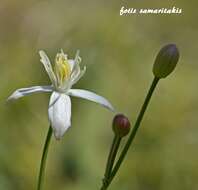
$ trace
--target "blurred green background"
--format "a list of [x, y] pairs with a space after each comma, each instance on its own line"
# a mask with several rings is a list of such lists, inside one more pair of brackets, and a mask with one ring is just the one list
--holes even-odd
[[[181, 56], [178, 66], [172, 75], [161, 81], [153, 97], [133, 146], [113, 183], [110, 189], [115, 190], [121, 189], [148, 190], [198, 190], [198, 100], [197, 96], [198, 72], [198, 42], [197, 1], [175, 0], [162, 1], [144, 0], [112, 0], [108, 1], [78, 0], [69, 1], [65, 0], [43, 0], [39, 1], [33, 0], [1, 0], [0, 7], [0, 123], [0, 190], [32, 190], [36, 188], [37, 177], [42, 150], [49, 123], [47, 113], [49, 94], [37, 94], [23, 98], [13, 103], [5, 103], [6, 99], [16, 88], [49, 84], [49, 79], [39, 59], [38, 51], [42, 49], [46, 51], [52, 60], [57, 52], [62, 48], [70, 57], [74, 56], [77, 49], [81, 50], [82, 63], [88, 67], [85, 75], [75, 87], [87, 89], [94, 91], [110, 100], [117, 110], [127, 115], [133, 124], [153, 77], [152, 72], [153, 61], [160, 48], [167, 43], [176, 43], [180, 50]], [[108, 152], [113, 136], [111, 125], [113, 114], [96, 104], [83, 100], [72, 98], [72, 126], [60, 141], [53, 140], [50, 148], [44, 189], [73, 190], [99, 189], [104, 172]], [[135, 8], [174, 7], [182, 8], [184, 12], [180, 15], [141, 15], [119, 16], [119, 11], [122, 6]]]

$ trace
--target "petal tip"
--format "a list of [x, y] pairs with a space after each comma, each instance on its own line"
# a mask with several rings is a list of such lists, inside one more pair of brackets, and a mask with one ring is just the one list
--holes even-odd
[[8, 102], [14, 100], [15, 100], [21, 97], [22, 96], [20, 92], [18, 91], [16, 91], [10, 95], [7, 99], [6, 101]]
[[105, 105], [103, 105], [111, 111], [114, 112], [116, 112], [115, 108], [112, 106], [110, 102], [109, 102]]
[[54, 136], [56, 140], [60, 140], [64, 135], [67, 130], [71, 127], [71, 126], [72, 125], [68, 126], [68, 128], [63, 131], [61, 130], [54, 130]]
[[13, 99], [10, 95], [6, 100], [6, 102], [9, 102], [13, 100]]
[[112, 112], [116, 112], [115, 108], [110, 104], [110, 109]]
[[43, 61], [47, 61], [45, 60], [48, 59], [48, 57], [44, 50], [39, 50], [39, 54], [41, 58], [41, 62]]
[[42, 50], [39, 50], [39, 54], [42, 55], [40, 54], [46, 53]]

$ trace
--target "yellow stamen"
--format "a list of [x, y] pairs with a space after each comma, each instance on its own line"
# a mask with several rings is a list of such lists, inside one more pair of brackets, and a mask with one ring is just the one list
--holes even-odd
[[67, 58], [67, 55], [62, 52], [58, 54], [57, 54], [55, 62], [55, 71], [58, 81], [59, 85], [63, 84], [64, 81], [68, 79], [71, 73], [71, 68]]

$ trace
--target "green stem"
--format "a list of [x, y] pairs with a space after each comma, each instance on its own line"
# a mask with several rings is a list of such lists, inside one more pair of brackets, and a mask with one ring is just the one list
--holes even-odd
[[106, 166], [105, 175], [104, 173], [103, 185], [101, 189], [102, 190], [104, 189], [104, 185], [105, 187], [107, 183], [108, 185], [108, 182], [113, 166], [118, 150], [121, 140], [121, 138], [116, 135], [115, 135], [112, 143], [110, 151], [107, 162]]
[[155, 77], [153, 80], [147, 95], [140, 111], [136, 121], [134, 125], [133, 129], [128, 139], [128, 140], [125, 145], [117, 162], [114, 167], [107, 185], [106, 190], [115, 176], [121, 165], [128, 151], [130, 146], [134, 139], [140, 125], [143, 118], [143, 117], [148, 105], [154, 91], [160, 79]]
[[37, 190], [41, 190], [43, 185], [44, 175], [45, 173], [46, 163], [48, 152], [49, 147], [52, 134], [52, 130], [51, 126], [49, 126], [48, 133], [46, 138], [45, 143], [43, 150], [42, 159], [41, 158], [40, 168], [38, 180]]

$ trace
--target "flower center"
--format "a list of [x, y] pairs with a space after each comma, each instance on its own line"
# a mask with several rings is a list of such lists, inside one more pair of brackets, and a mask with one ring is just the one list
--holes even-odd
[[64, 84], [65, 80], [66, 82], [70, 76], [71, 72], [71, 68], [67, 58], [67, 55], [62, 52], [60, 53], [58, 53], [56, 57], [55, 64], [55, 73], [57, 78], [58, 84], [59, 86], [63, 84]]

